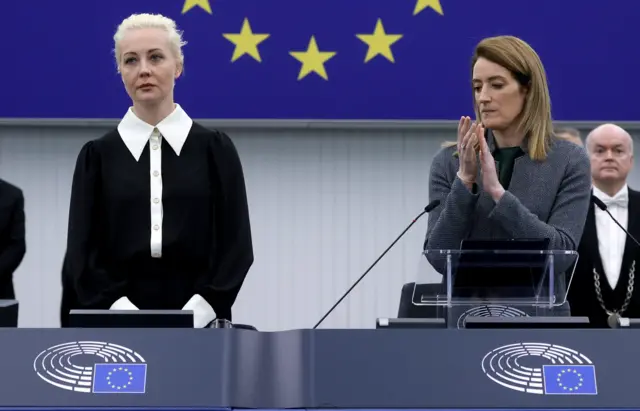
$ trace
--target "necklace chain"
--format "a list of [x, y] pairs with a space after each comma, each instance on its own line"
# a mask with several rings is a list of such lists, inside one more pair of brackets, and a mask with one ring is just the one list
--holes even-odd
[[606, 308], [602, 295], [601, 284], [600, 279], [600, 275], [595, 268], [593, 269], [595, 290], [597, 299], [601, 307], [608, 315], [621, 314], [625, 312], [630, 304], [634, 288], [635, 274], [635, 260], [634, 260], [629, 270], [629, 275], [626, 295], [622, 307], [618, 310], [611, 311]]

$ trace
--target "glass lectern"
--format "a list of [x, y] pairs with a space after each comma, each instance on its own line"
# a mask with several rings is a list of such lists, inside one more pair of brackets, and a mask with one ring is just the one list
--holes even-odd
[[493, 317], [570, 316], [570, 311], [566, 302], [568, 292], [578, 256], [577, 251], [553, 250], [477, 250], [427, 250], [422, 254], [433, 270], [421, 269], [416, 280], [412, 300], [414, 305], [436, 307], [437, 316], [445, 318], [448, 328], [465, 328], [465, 323], [468, 317]]

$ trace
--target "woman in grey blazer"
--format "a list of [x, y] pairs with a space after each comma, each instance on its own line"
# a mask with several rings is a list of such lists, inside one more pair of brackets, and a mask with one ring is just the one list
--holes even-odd
[[551, 106], [545, 71], [537, 53], [524, 41], [509, 35], [483, 39], [475, 49], [472, 61], [472, 80], [476, 123], [465, 117], [460, 119], [457, 141], [446, 146], [436, 154], [430, 169], [429, 200], [440, 200], [442, 205], [429, 214], [425, 250], [459, 249], [462, 239], [490, 239], [546, 238], [550, 240], [549, 248], [556, 250], [576, 250], [583, 231], [590, 202], [591, 179], [589, 159], [585, 150], [577, 145], [554, 137], [552, 129]]

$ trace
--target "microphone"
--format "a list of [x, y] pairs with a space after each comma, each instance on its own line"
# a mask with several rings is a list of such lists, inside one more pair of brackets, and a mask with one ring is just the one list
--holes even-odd
[[391, 244], [373, 263], [353, 284], [331, 308], [317, 323], [312, 329], [316, 329], [333, 311], [348, 295], [358, 284], [377, 264], [387, 253], [404, 235], [423, 215], [430, 212], [441, 204], [440, 200], [434, 200], [427, 205], [421, 213], [412, 220], [412, 221], [396, 239]]
[[625, 233], [639, 248], [640, 246], [640, 242], [626, 229], [615, 219], [609, 211], [608, 208], [604, 202], [596, 196], [592, 195], [591, 200], [595, 205], [603, 211], [607, 213], [610, 217]]

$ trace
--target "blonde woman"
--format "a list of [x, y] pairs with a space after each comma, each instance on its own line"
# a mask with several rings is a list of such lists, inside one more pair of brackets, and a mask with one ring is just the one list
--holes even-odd
[[204, 327], [217, 317], [231, 321], [231, 307], [253, 261], [252, 241], [245, 185], [241, 163], [233, 143], [226, 134], [208, 129], [193, 121], [179, 104], [174, 103], [174, 86], [184, 69], [183, 38], [172, 20], [161, 15], [140, 14], [130, 16], [121, 23], [114, 36], [116, 65], [132, 104], [117, 127], [98, 139], [86, 143], [79, 154], [73, 179], [69, 219], [67, 249], [62, 278], [76, 301], [66, 306], [105, 309], [185, 309], [195, 311], [194, 327]]
[[550, 98], [544, 68], [536, 52], [523, 40], [509, 36], [485, 38], [477, 45], [472, 60], [471, 78], [476, 122], [467, 117], [460, 118], [457, 142], [442, 149], [434, 158], [430, 171], [429, 200], [441, 200], [441, 206], [429, 214], [425, 250], [458, 249], [462, 240], [475, 238], [490, 239], [547, 238], [551, 250], [576, 250], [580, 241], [589, 207], [591, 184], [589, 159], [584, 149], [570, 142], [555, 138], [552, 127]]

